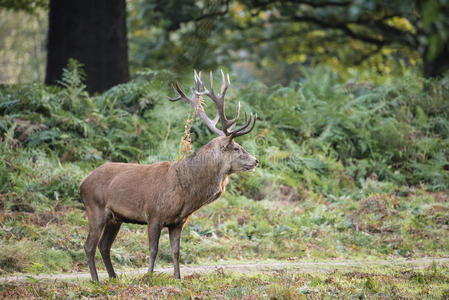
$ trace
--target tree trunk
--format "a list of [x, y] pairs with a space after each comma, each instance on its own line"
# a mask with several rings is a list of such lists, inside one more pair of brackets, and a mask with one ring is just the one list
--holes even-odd
[[423, 74], [425, 78], [437, 78], [443, 76], [449, 69], [449, 44], [444, 47], [444, 49], [438, 54], [439, 55], [430, 61], [427, 57], [427, 51], [425, 52], [423, 60]]
[[129, 80], [129, 72], [127, 42], [126, 13], [126, 0], [50, 0], [47, 63], [45, 84], [56, 84], [58, 80], [61, 80], [62, 70], [67, 64], [69, 58], [74, 58], [84, 65], [84, 69], [87, 75], [86, 83], [88, 92], [101, 92], [115, 85]]

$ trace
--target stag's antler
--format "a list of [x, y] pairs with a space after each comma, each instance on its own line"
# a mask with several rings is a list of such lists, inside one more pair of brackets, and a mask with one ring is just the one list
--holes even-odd
[[[207, 89], [201, 79], [201, 72], [198, 73], [194, 71], [195, 88], [192, 92], [192, 96], [188, 97], [182, 90], [177, 82], [172, 87], [177, 95], [174, 99], [169, 97], [169, 101], [174, 101], [183, 100], [191, 105], [198, 113], [198, 114], [211, 131], [218, 135], [236, 137], [249, 133], [254, 128], [257, 117], [257, 113], [254, 117], [251, 113], [249, 117], [245, 112], [245, 121], [244, 125], [234, 130], [233, 129], [235, 126], [239, 117], [240, 109], [240, 103], [238, 103], [235, 117], [230, 120], [227, 119], [225, 113], [224, 99], [226, 92], [230, 85], [229, 73], [226, 77], [221, 69], [222, 81], [221, 90], [219, 95], [215, 95], [213, 88], [213, 75], [210, 71], [210, 89]], [[212, 120], [208, 117], [201, 106], [200, 99], [204, 95], [208, 96], [216, 105], [217, 110], [215, 118]], [[215, 127], [219, 119], [222, 125], [222, 130]]]

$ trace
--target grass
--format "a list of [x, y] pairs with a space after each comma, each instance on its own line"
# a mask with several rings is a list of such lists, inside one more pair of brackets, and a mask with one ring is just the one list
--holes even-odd
[[[398, 196], [387, 194], [374, 194], [358, 201], [346, 196], [330, 200], [308, 197], [299, 202], [283, 201], [256, 201], [240, 196], [229, 195], [195, 213], [188, 222], [182, 234], [181, 259], [182, 264], [204, 264], [222, 261], [248, 261], [279, 260], [378, 259], [407, 257], [448, 256], [449, 238], [446, 233], [449, 216], [449, 197], [442, 193], [430, 193], [423, 190], [411, 190], [408, 196]], [[4, 259], [9, 264], [2, 264], [1, 272], [51, 272], [88, 271], [83, 246], [87, 232], [87, 222], [83, 211], [76, 207], [62, 206], [59, 211], [25, 212], [0, 213], [1, 236]], [[147, 234], [145, 225], [124, 224], [112, 249], [112, 259], [115, 267], [130, 268], [146, 267], [148, 261]], [[171, 264], [171, 253], [167, 233], [164, 229], [160, 242], [158, 264]], [[104, 270], [100, 256], [97, 252], [98, 269]]]
[[[224, 261], [383, 259], [449, 255], [449, 172], [449, 92], [448, 79], [428, 82], [417, 76], [392, 80], [382, 85], [359, 85], [355, 82], [345, 83], [334, 73], [320, 69], [307, 75], [304, 80], [287, 87], [276, 86], [268, 87], [259, 82], [228, 90], [228, 108], [232, 111], [239, 99], [243, 110], [257, 112], [260, 117], [254, 131], [238, 141], [261, 162], [255, 172], [232, 176], [227, 191], [220, 200], [199, 210], [189, 220], [182, 235], [181, 260], [182, 264], [207, 264]], [[187, 106], [167, 101], [168, 83], [176, 79], [174, 75], [164, 71], [143, 70], [129, 83], [116, 86], [102, 94], [90, 96], [85, 91], [79, 66], [73, 60], [64, 73], [63, 88], [38, 85], [0, 86], [0, 247], [0, 275], [19, 272], [36, 273], [88, 271], [83, 246], [87, 233], [87, 221], [78, 195], [79, 183], [94, 168], [108, 161], [151, 163], [163, 160], [177, 160], [184, 122], [192, 114]], [[119, 269], [145, 267], [148, 261], [147, 233], [144, 226], [125, 224], [122, 228], [111, 252], [114, 266]], [[277, 284], [262, 284], [258, 296], [304, 292], [311, 297], [320, 297], [324, 291], [312, 284], [315, 280], [304, 274], [306, 285], [287, 287], [272, 274], [262, 274], [252, 277], [257, 282], [273, 281]], [[227, 297], [248, 294], [252, 287], [247, 276], [232, 274], [215, 274], [204, 277], [223, 276], [218, 279], [232, 287], [213, 287]], [[383, 276], [345, 280], [337, 295], [354, 295], [366, 289], [384, 293], [379, 286]], [[194, 149], [206, 144], [213, 136], [199, 120], [194, 120], [191, 131]], [[167, 232], [163, 231], [157, 264], [168, 265], [172, 261]], [[185, 286], [190, 281], [200, 285], [192, 278], [174, 284], [182, 295], [206, 292], [198, 287]], [[34, 293], [33, 289], [51, 292], [51, 285], [26, 285], [27, 292]], [[87, 292], [109, 288], [107, 283], [82, 288]], [[401, 286], [403, 295], [419, 295], [419, 288], [408, 290]], [[295, 274], [285, 273], [285, 282], [299, 282]], [[97, 264], [100, 270], [105, 269], [97, 252]], [[116, 282], [113, 288], [119, 290], [122, 283]], [[441, 295], [447, 288], [437, 287]], [[214, 108], [210, 105], [205, 108], [210, 113]]]
[[181, 280], [175, 280], [170, 276], [163, 273], [156, 273], [143, 275], [136, 277], [124, 277], [99, 283], [78, 281], [72, 282], [50, 281], [0, 284], [0, 295], [4, 298], [12, 299], [27, 298], [54, 299], [101, 298], [105, 297], [115, 299], [132, 298], [183, 299], [324, 299], [346, 299], [353, 298], [362, 299], [366, 298], [375, 299], [395, 298], [400, 299], [446, 299], [449, 295], [449, 266], [434, 264], [423, 269], [418, 269], [407, 266], [352, 267], [346, 269], [338, 268], [331, 272], [318, 272], [305, 273], [290, 270], [286, 271], [265, 272], [254, 274], [243, 274], [224, 272], [220, 270], [205, 274], [194, 273], [185, 277]]

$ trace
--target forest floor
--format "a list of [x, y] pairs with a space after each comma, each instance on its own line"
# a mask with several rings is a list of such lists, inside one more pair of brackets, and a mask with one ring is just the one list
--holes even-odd
[[27, 275], [22, 273], [16, 276], [2, 276], [0, 282], [0, 298], [9, 299], [170, 299], [332, 299], [364, 298], [377, 299], [449, 299], [449, 258], [429, 258], [367, 261], [357, 261], [353, 260], [311, 262], [277, 261], [254, 263], [185, 266], [181, 266], [182, 280], [177, 280], [172, 277], [172, 266], [157, 269], [153, 274], [146, 273], [146, 269], [140, 269], [120, 272], [119, 278], [108, 280], [105, 273], [100, 273], [100, 282], [91, 282], [87, 273]]
[[[352, 260], [334, 261], [306, 262], [296, 262], [292, 261], [286, 262], [277, 261], [273, 262], [247, 263], [234, 264], [194, 265], [181, 266], [181, 271], [182, 275], [190, 276], [193, 274], [200, 274], [221, 271], [241, 273], [275, 272], [278, 271], [296, 271], [305, 273], [324, 272], [331, 272], [337, 270], [341, 270], [348, 271], [355, 268], [365, 267], [386, 266], [407, 266], [416, 269], [422, 269], [428, 267], [432, 264], [444, 264], [449, 266], [449, 258], [438, 258], [427, 257], [416, 259], [403, 259], [387, 260], [361, 261]], [[72, 273], [44, 274], [25, 274], [5, 276], [0, 276], [0, 282], [5, 282], [31, 280], [81, 280], [90, 279], [90, 273], [84, 272], [76, 272]], [[119, 276], [135, 276], [147, 273], [148, 268], [140, 268], [135, 270], [123, 270], [118, 272]], [[170, 274], [174, 273], [171, 266], [162, 268], [155, 268], [155, 272]], [[100, 279], [108, 278], [106, 272], [99, 272]]]

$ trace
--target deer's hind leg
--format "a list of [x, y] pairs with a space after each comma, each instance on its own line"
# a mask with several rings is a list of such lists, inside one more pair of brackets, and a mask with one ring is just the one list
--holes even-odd
[[115, 278], [116, 274], [111, 263], [110, 252], [111, 247], [120, 229], [122, 222], [109, 221], [105, 226], [101, 239], [98, 246], [104, 263], [110, 278]]
[[107, 219], [106, 214], [104, 210], [97, 206], [86, 206], [86, 210], [88, 219], [89, 227], [89, 232], [84, 247], [88, 261], [88, 264], [92, 280], [98, 281], [98, 276], [95, 263], [95, 254], [97, 245], [100, 238], [102, 234]]

